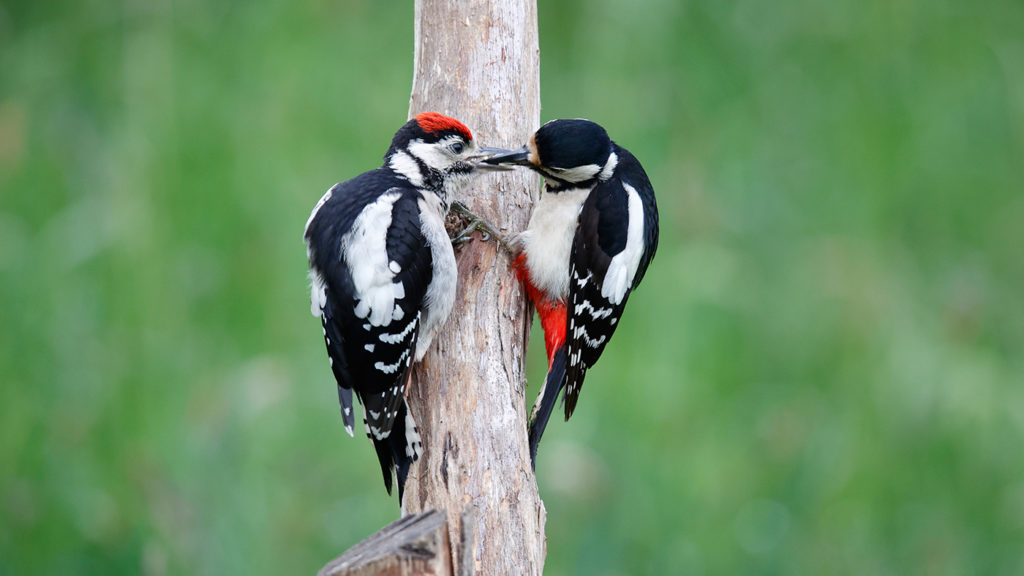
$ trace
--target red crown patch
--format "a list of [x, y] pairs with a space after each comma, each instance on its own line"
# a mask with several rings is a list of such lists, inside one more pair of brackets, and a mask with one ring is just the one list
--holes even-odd
[[427, 112], [416, 115], [414, 118], [421, 129], [429, 133], [435, 133], [449, 130], [457, 132], [468, 140], [472, 140], [472, 135], [469, 129], [459, 121], [453, 118], [434, 112]]

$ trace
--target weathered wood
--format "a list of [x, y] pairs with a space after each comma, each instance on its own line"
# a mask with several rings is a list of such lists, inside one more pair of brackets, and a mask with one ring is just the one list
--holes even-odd
[[[411, 468], [405, 490], [402, 514], [410, 514], [355, 546], [320, 570], [321, 576], [407, 575], [541, 574], [546, 553], [544, 530], [546, 514], [530, 463], [527, 441], [524, 361], [532, 314], [510, 267], [510, 257], [493, 242], [474, 241], [455, 248], [460, 277], [453, 314], [425, 358], [415, 369], [407, 400], [423, 440], [423, 455]], [[432, 110], [460, 119], [470, 127], [478, 144], [518, 148], [539, 125], [539, 54], [535, 0], [463, 0], [459, 2], [416, 0], [414, 74], [409, 116]], [[525, 170], [478, 178], [459, 200], [509, 235], [524, 229], [539, 179]]]
[[453, 576], [446, 513], [434, 510], [421, 514], [406, 516], [390, 524], [353, 547], [326, 565], [319, 571], [318, 576]]
[[[408, 514], [434, 509], [446, 510], [455, 574], [541, 574], [545, 556], [545, 510], [538, 494], [527, 446], [524, 360], [531, 316], [519, 285], [509, 269], [510, 257], [493, 242], [474, 241], [457, 248], [459, 287], [453, 314], [423, 362], [416, 369], [408, 400], [423, 439], [423, 455], [410, 471], [403, 506]], [[539, 125], [539, 54], [535, 0], [417, 0], [415, 6], [415, 64], [409, 115], [431, 110], [457, 117], [470, 127], [478, 144], [519, 147]], [[525, 170], [478, 178], [461, 200], [508, 235], [524, 229], [539, 181]]]

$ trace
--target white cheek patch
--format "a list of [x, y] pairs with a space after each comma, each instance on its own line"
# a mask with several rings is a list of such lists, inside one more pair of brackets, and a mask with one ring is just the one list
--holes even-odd
[[458, 160], [446, 151], [448, 145], [459, 139], [456, 137], [451, 137], [432, 144], [426, 143], [419, 139], [411, 141], [408, 147], [409, 152], [429, 167], [436, 170], [441, 171], [445, 170]]
[[422, 186], [423, 180], [419, 165], [416, 162], [410, 155], [403, 151], [399, 151], [392, 156], [389, 162], [389, 167], [397, 173], [404, 177], [417, 187]]
[[393, 205], [401, 196], [397, 193], [389, 193], [382, 196], [365, 208], [356, 219], [351, 230], [344, 238], [341, 245], [342, 255], [350, 270], [358, 302], [354, 311], [358, 318], [365, 319], [373, 326], [384, 326], [392, 320], [396, 301], [406, 296], [403, 283], [394, 281], [395, 276], [390, 267], [386, 249], [386, 234], [391, 225]]
[[633, 283], [642, 255], [644, 247], [643, 242], [643, 205], [638, 193], [630, 184], [622, 183], [627, 193], [628, 222], [627, 237], [625, 248], [612, 258], [605, 276], [601, 291], [602, 296], [617, 305], [621, 303]]
[[590, 164], [566, 169], [550, 169], [552, 175], [560, 179], [570, 182], [583, 182], [594, 178], [598, 173], [602, 171], [602, 167], [595, 164]]

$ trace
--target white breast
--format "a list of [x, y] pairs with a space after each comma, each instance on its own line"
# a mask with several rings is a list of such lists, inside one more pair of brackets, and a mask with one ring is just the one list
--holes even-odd
[[571, 249], [582, 206], [591, 189], [575, 189], [554, 193], [548, 192], [542, 195], [535, 207], [527, 230], [519, 237], [527, 255], [531, 281], [538, 289], [557, 298], [563, 299], [568, 295], [569, 283], [569, 262]]
[[433, 266], [432, 277], [425, 296], [423, 321], [418, 338], [415, 361], [422, 359], [436, 334], [441, 328], [451, 312], [456, 293], [457, 269], [452, 245], [444, 226], [445, 207], [438, 197], [428, 191], [418, 202], [420, 210], [421, 228], [431, 250]]

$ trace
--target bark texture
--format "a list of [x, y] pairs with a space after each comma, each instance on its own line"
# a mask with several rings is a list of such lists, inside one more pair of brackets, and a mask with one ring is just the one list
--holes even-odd
[[[510, 270], [510, 256], [494, 242], [483, 242], [475, 240], [456, 248], [459, 272], [458, 294], [451, 318], [422, 363], [416, 369], [408, 400], [423, 439], [423, 455], [410, 470], [402, 512], [415, 514], [434, 509], [446, 511], [455, 574], [541, 574], [545, 555], [545, 511], [530, 464], [527, 442], [524, 362], [531, 315], [518, 283]], [[540, 124], [539, 58], [536, 0], [416, 0], [414, 74], [409, 116], [431, 110], [458, 118], [471, 128], [477, 144], [519, 148]], [[497, 225], [504, 236], [525, 229], [538, 179], [526, 170], [479, 176], [461, 200], [475, 213]]]

